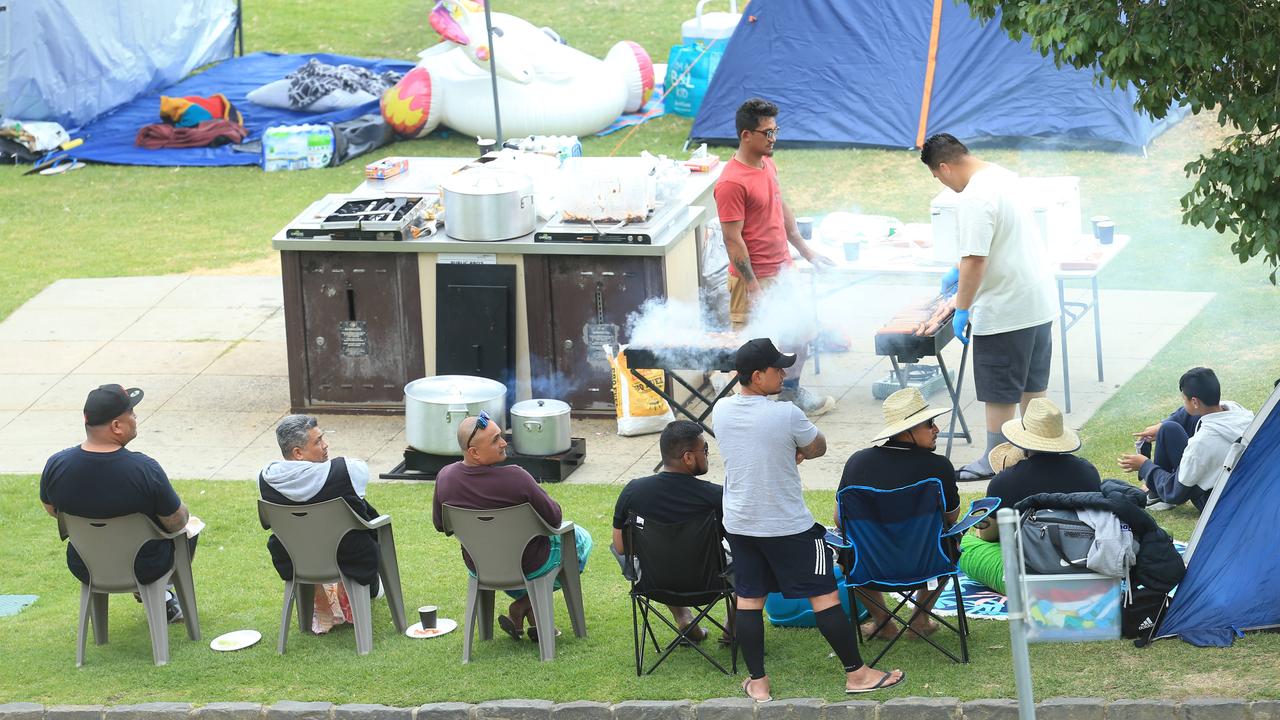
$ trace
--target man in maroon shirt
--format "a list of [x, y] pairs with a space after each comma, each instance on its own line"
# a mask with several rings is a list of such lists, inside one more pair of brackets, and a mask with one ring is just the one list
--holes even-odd
[[[834, 264], [831, 260], [810, 248], [798, 229], [794, 215], [782, 197], [776, 169], [772, 157], [778, 129], [776, 104], [753, 97], [742, 104], [736, 112], [736, 127], [740, 142], [736, 152], [726, 165], [715, 187], [714, 193], [729, 261], [730, 320], [736, 332], [748, 325], [749, 316], [770, 287], [776, 284], [780, 276], [793, 267], [788, 243], [818, 270]], [[784, 383], [779, 399], [793, 402], [809, 416], [823, 415], [834, 407], [835, 401], [830, 396], [818, 397], [799, 385], [808, 339], [780, 337], [779, 342], [798, 355], [798, 361]]]
[[[432, 507], [433, 524], [438, 531], [444, 532], [442, 506], [446, 504], [456, 507], [481, 510], [507, 508], [528, 502], [543, 520], [553, 527], [559, 527], [563, 518], [561, 508], [538, 484], [528, 472], [516, 465], [499, 466], [506, 458], [507, 444], [497, 423], [482, 412], [480, 416], [464, 418], [458, 429], [458, 442], [464, 458], [444, 468], [437, 474]], [[536, 578], [553, 571], [559, 566], [561, 557], [560, 536], [533, 538], [522, 553], [522, 568], [527, 578]], [[523, 635], [525, 617], [530, 621], [529, 637], [536, 642], [537, 632], [528, 597], [523, 590], [507, 592], [515, 601], [509, 606], [507, 615], [498, 617], [498, 625], [516, 640]], [[581, 525], [575, 525], [575, 549], [580, 571], [584, 569], [592, 544], [591, 536]], [[462, 555], [468, 569], [474, 571], [473, 561], [464, 549]]]

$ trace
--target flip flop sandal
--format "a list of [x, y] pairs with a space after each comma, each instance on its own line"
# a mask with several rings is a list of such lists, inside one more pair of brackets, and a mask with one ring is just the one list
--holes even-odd
[[[538, 632], [536, 626], [532, 626], [528, 628], [527, 634], [530, 640], [535, 643], [538, 642]], [[559, 638], [562, 634], [561, 630], [557, 628], [554, 637]]]
[[985, 473], [979, 473], [966, 468], [961, 468], [957, 473], [957, 482], [969, 482], [985, 480], [989, 480], [995, 476], [995, 472]]
[[513, 640], [520, 640], [523, 634], [521, 630], [516, 627], [514, 622], [506, 615], [499, 615], [497, 622], [500, 629], [510, 636]]
[[760, 699], [756, 698], [750, 695], [748, 688], [751, 678], [747, 678], [743, 683], [741, 687], [747, 698], [752, 700], [757, 703], [769, 702], [773, 699], [771, 695], [764, 697], [766, 698]]
[[882, 678], [874, 685], [868, 688], [852, 689], [846, 687], [846, 694], [859, 694], [873, 692], [888, 689], [900, 684], [906, 680], [907, 675], [904, 671], [897, 681], [886, 685], [885, 681], [891, 677], [892, 672], [885, 672]]

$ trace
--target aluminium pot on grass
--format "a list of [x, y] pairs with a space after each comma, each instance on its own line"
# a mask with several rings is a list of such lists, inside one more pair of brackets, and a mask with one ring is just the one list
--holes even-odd
[[483, 410], [497, 422], [502, 423], [505, 419], [507, 389], [502, 383], [486, 378], [456, 375], [441, 375], [414, 380], [405, 386], [406, 440], [413, 448], [429, 454], [460, 457], [462, 453], [457, 440], [458, 425], [468, 416], [476, 416]]
[[561, 454], [569, 450], [571, 446], [570, 425], [570, 406], [564, 402], [552, 399], [532, 399], [516, 403], [511, 409], [511, 433], [515, 452], [521, 455], [536, 456], [545, 456]]

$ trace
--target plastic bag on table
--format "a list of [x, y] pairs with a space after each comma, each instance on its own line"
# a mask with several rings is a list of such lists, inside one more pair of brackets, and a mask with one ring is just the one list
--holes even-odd
[[[606, 349], [612, 370], [612, 382], [618, 426], [618, 435], [627, 437], [661, 432], [675, 417], [664, 399], [634, 376], [628, 366], [622, 345], [614, 355], [611, 347]], [[637, 369], [638, 373], [660, 388], [665, 382], [665, 371], [658, 369]]]
[[725, 329], [729, 327], [728, 258], [719, 221], [714, 219], [705, 226], [701, 251], [700, 299], [703, 316], [714, 329]]

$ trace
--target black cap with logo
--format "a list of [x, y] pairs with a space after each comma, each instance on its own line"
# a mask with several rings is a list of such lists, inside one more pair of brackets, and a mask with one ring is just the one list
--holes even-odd
[[741, 375], [749, 377], [754, 372], [772, 367], [781, 368], [791, 367], [796, 362], [796, 354], [781, 353], [769, 338], [757, 338], [748, 341], [737, 350], [735, 357], [735, 369]]
[[96, 426], [106, 424], [136, 406], [143, 398], [143, 390], [136, 388], [126, 388], [118, 384], [106, 384], [89, 392], [83, 409], [85, 425]]

